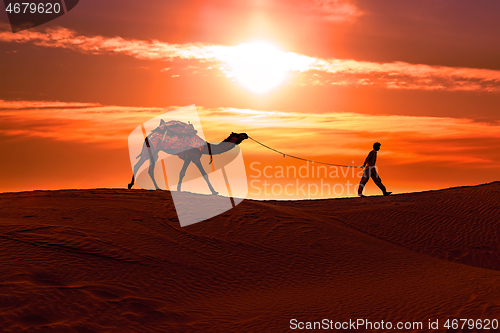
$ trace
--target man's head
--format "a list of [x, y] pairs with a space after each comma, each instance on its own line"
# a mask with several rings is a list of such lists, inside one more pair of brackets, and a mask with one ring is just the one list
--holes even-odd
[[373, 144], [373, 148], [375, 151], [379, 151], [381, 146], [382, 145], [378, 142], [376, 142]]

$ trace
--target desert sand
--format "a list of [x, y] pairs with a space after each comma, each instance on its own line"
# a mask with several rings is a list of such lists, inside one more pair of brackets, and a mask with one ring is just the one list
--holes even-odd
[[424, 329], [403, 332], [428, 332], [427, 322], [439, 319], [441, 333], [446, 319], [500, 319], [500, 181], [484, 185], [389, 196], [301, 201], [244, 201], [234, 209], [204, 222], [180, 228], [169, 191], [110, 189], [43, 191], [0, 194], [1, 259], [0, 264], [0, 329], [10, 332], [291, 332], [290, 319], [303, 322], [327, 319], [340, 322], [364, 318], [374, 322], [420, 321]]

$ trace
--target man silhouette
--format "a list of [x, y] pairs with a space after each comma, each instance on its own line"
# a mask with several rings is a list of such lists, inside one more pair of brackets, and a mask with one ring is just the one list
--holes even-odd
[[376, 170], [375, 164], [377, 157], [377, 151], [380, 151], [381, 144], [377, 142], [373, 144], [373, 149], [368, 155], [362, 167], [364, 170], [362, 178], [361, 178], [358, 190], [358, 196], [363, 197], [365, 196], [362, 193], [365, 185], [371, 177], [375, 183], [382, 191], [384, 196], [389, 196], [392, 192], [388, 192], [382, 182]]

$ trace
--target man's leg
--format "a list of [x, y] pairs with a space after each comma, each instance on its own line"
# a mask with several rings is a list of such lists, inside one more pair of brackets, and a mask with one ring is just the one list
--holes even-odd
[[369, 168], [366, 168], [363, 173], [363, 175], [360, 181], [358, 189], [358, 195], [361, 196], [364, 188], [370, 177], [369, 172]]
[[375, 183], [382, 191], [384, 195], [387, 193], [386, 188], [382, 183], [381, 179], [375, 169], [373, 169], [371, 175], [371, 177]]

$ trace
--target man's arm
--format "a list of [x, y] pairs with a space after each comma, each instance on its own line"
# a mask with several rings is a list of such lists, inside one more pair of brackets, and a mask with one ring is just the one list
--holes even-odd
[[364, 167], [371, 161], [373, 155], [373, 151], [371, 151], [366, 158], [363, 164], [363, 168]]

